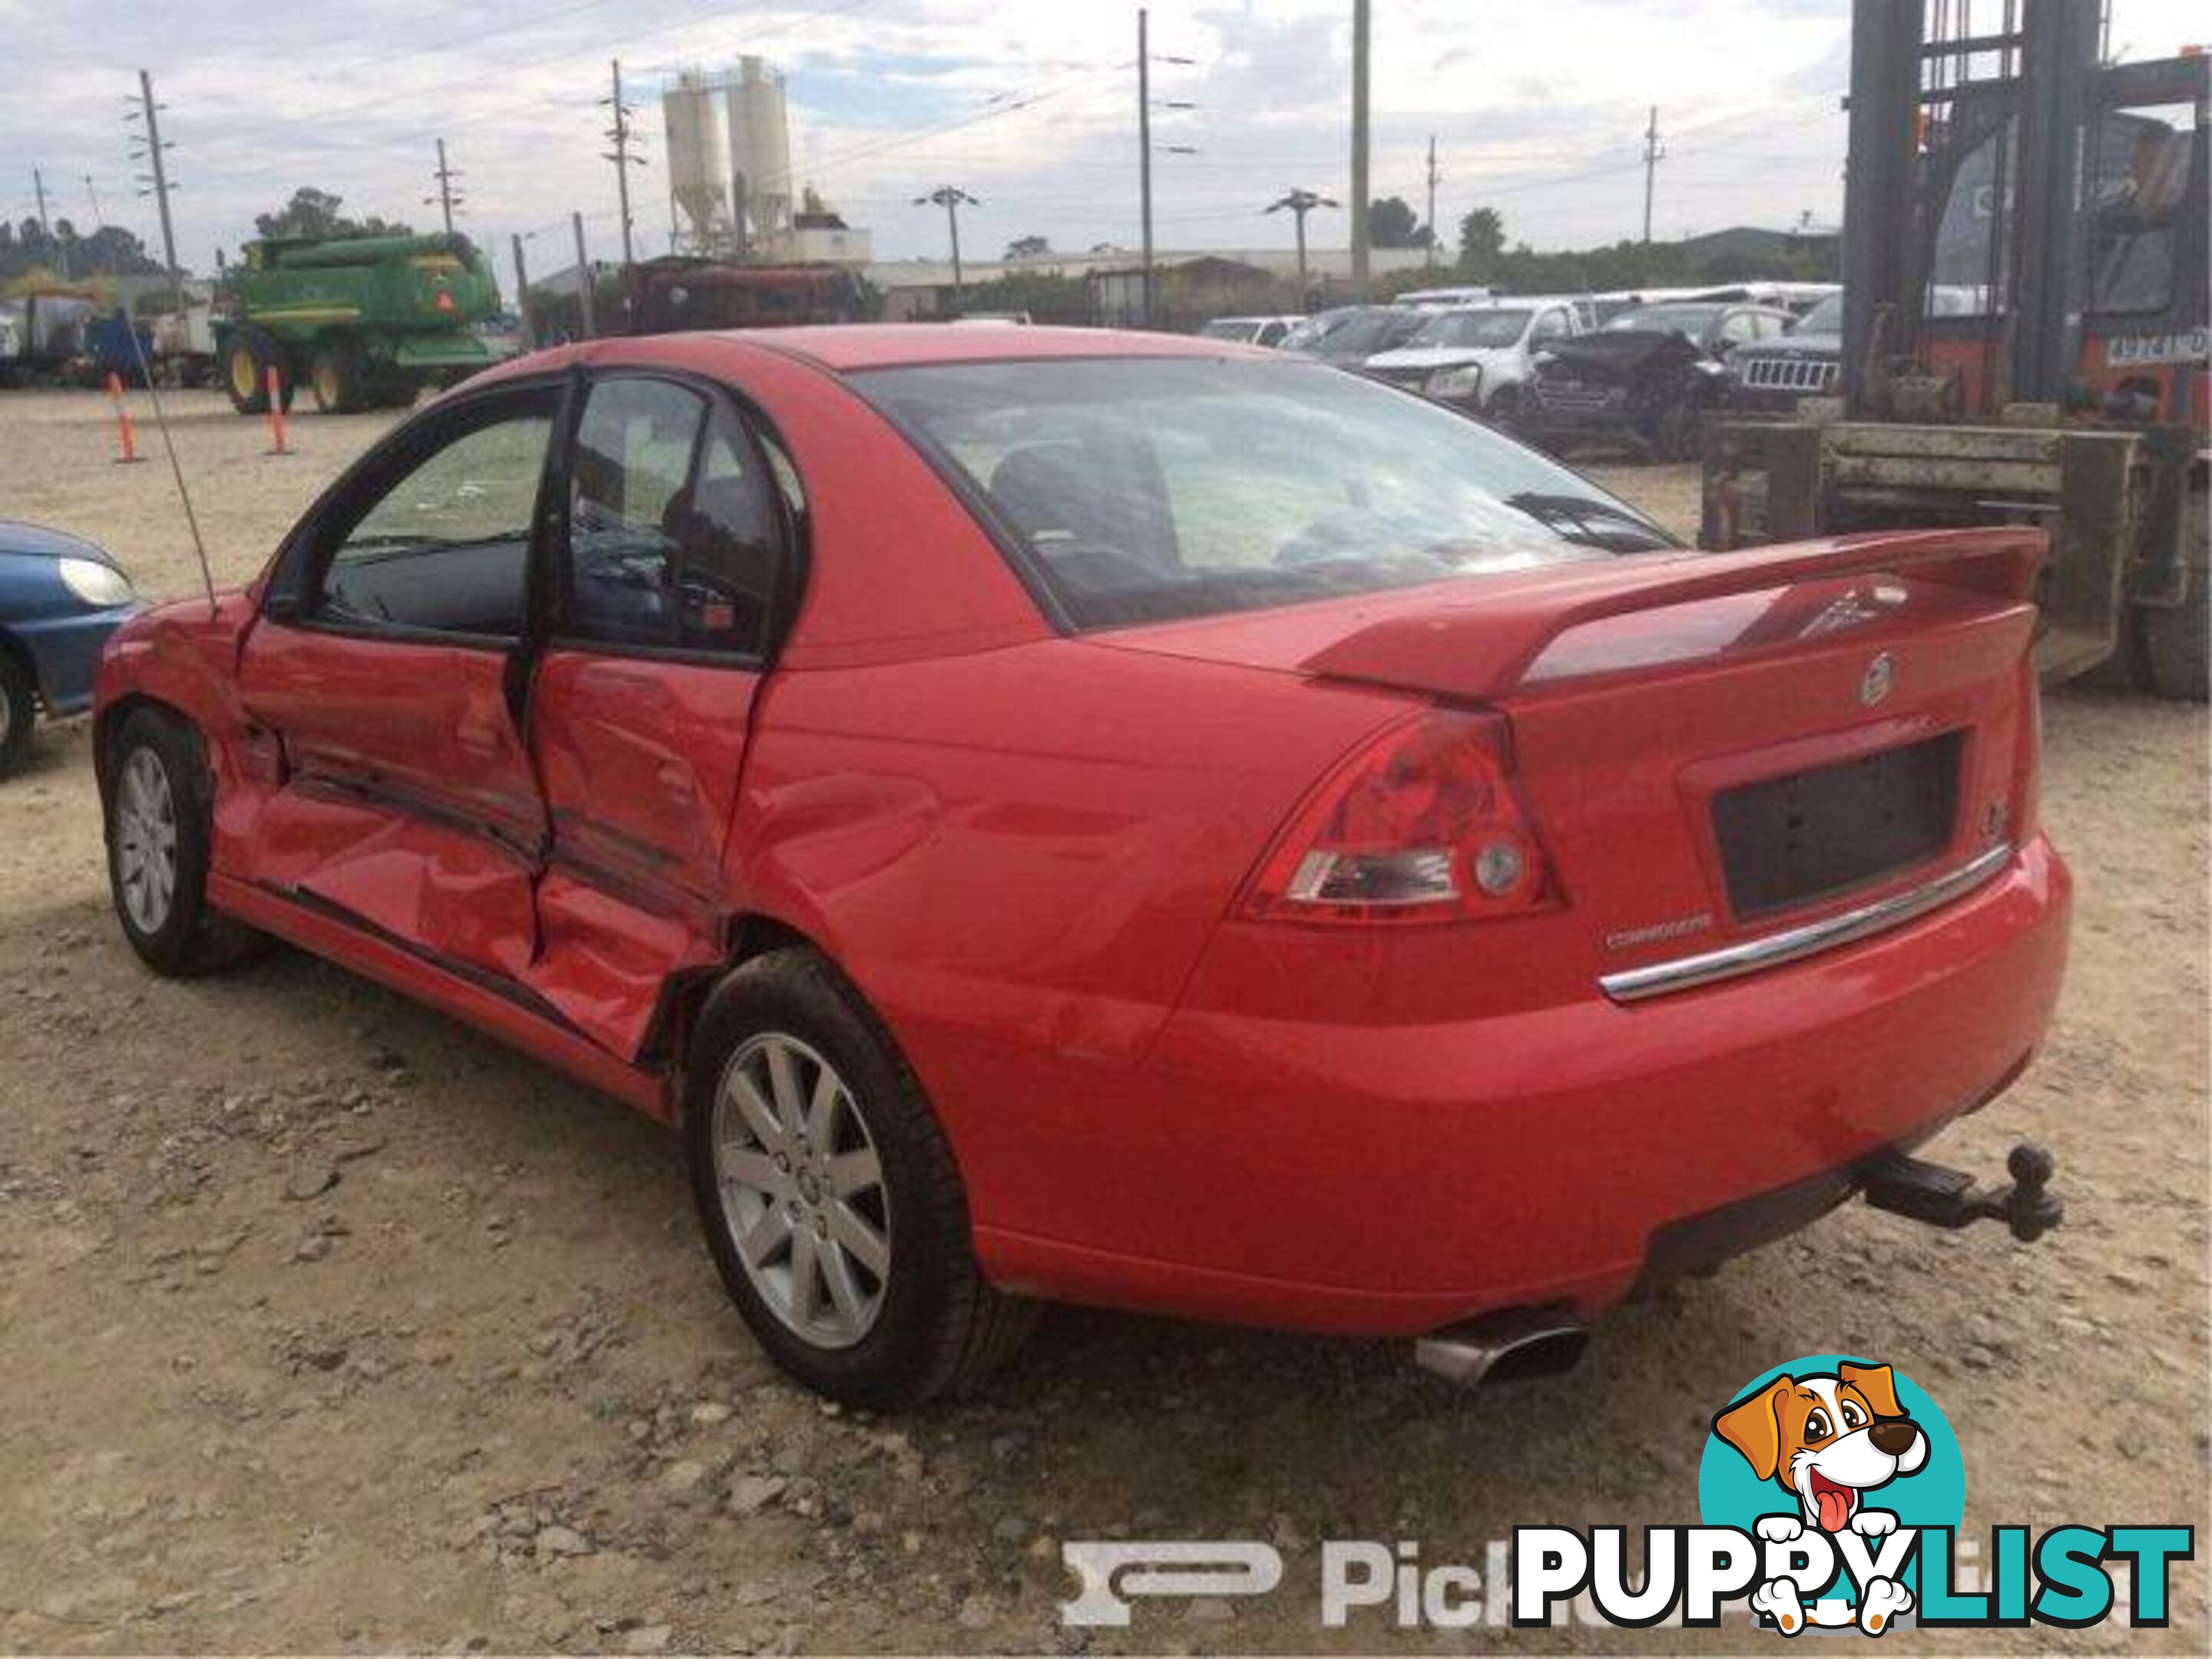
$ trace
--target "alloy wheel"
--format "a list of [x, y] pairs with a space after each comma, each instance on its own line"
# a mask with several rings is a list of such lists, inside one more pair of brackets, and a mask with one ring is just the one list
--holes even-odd
[[866, 1335], [882, 1310], [891, 1266], [889, 1195], [877, 1146], [855, 1097], [832, 1065], [815, 1048], [787, 1033], [767, 1032], [750, 1037], [733, 1054], [720, 1080], [714, 1103], [713, 1156], [722, 1217], [749, 1282], [776, 1318], [806, 1342], [824, 1348], [848, 1348]]
[[125, 908], [134, 926], [143, 934], [157, 933], [168, 919], [175, 892], [178, 867], [177, 823], [174, 795], [161, 759], [149, 748], [140, 747], [129, 755], [118, 780], [116, 813], [117, 855]]

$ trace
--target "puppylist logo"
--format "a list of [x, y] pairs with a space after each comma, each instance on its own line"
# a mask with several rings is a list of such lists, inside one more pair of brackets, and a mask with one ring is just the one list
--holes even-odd
[[2171, 1564], [2194, 1559], [2191, 1526], [2057, 1524], [2034, 1536], [2025, 1524], [1994, 1528], [1986, 1589], [1966, 1589], [1958, 1566], [1965, 1492], [1964, 1462], [1948, 1422], [1924, 1390], [1884, 1363], [1832, 1354], [1804, 1357], [1757, 1377], [1713, 1415], [1699, 1473], [1700, 1527], [1646, 1529], [1644, 1584], [1627, 1583], [1624, 1528], [1516, 1528], [1515, 1536], [1514, 1624], [1546, 1626], [1562, 1600], [1586, 1594], [1607, 1623], [1637, 1628], [1667, 1622], [1710, 1627], [1732, 1603], [1786, 1638], [1812, 1628], [1850, 1628], [1877, 1638], [1905, 1620], [1929, 1628], [2089, 1627], [2112, 1617], [2119, 1601], [2108, 1563], [2127, 1561], [2132, 1578], [2125, 1619], [2136, 1628], [2167, 1625]]
[[[1947, 1419], [1924, 1391], [1887, 1364], [1838, 1355], [1806, 1356], [1755, 1378], [1712, 1415], [1698, 1482], [1701, 1524], [1644, 1528], [1641, 1574], [1631, 1571], [1626, 1528], [1523, 1525], [1486, 1550], [1482, 1565], [1427, 1563], [1412, 1541], [1326, 1540], [1320, 1548], [1320, 1623], [1339, 1629], [1365, 1611], [1408, 1630], [1567, 1625], [1634, 1628], [1717, 1626], [1725, 1614], [1748, 1619], [1788, 1639], [1811, 1629], [1858, 1631], [1876, 1638], [1904, 1622], [1932, 1628], [2089, 1627], [2120, 1614], [2136, 1629], [2167, 1626], [2172, 1564], [2195, 1559], [2191, 1525], [1999, 1525], [1992, 1529], [1984, 1575], [1961, 1572], [1978, 1540], [1959, 1539], [1966, 1491], [1962, 1456]], [[1145, 1599], [1271, 1595], [1284, 1579], [1284, 1560], [1270, 1544], [1245, 1540], [1075, 1542], [1063, 1544], [1063, 1559], [1083, 1588], [1060, 1611], [1067, 1625], [1127, 1626]], [[2112, 1564], [2127, 1563], [2128, 1592], [2116, 1585]]]

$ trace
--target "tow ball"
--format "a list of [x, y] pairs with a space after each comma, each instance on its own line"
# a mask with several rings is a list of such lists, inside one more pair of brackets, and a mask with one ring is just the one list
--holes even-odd
[[2045, 1190], [2056, 1167], [2052, 1155], [2039, 1145], [2023, 1142], [2012, 1148], [2006, 1163], [2011, 1182], [1984, 1189], [1966, 1172], [1892, 1151], [1866, 1168], [1863, 1191], [1869, 1206], [1948, 1230], [1960, 1229], [1981, 1219], [2003, 1220], [2017, 1240], [2030, 1243], [2063, 1221], [2063, 1200]]

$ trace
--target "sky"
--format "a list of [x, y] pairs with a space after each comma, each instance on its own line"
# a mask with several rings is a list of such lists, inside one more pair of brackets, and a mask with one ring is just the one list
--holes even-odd
[[[670, 220], [658, 87], [683, 67], [726, 68], [743, 52], [763, 55], [786, 75], [796, 177], [874, 234], [878, 258], [944, 257], [945, 216], [913, 199], [950, 182], [979, 200], [962, 215], [963, 251], [978, 259], [1032, 234], [1064, 251], [1138, 244], [1135, 8], [1119, 0], [0, 0], [0, 212], [17, 222], [33, 213], [33, 167], [44, 171], [52, 216], [129, 226], [160, 252], [125, 118], [141, 66], [154, 73], [172, 178], [180, 260], [203, 271], [301, 184], [339, 194], [348, 210], [434, 227], [434, 140], [443, 137], [464, 197], [458, 225], [504, 257], [517, 234], [537, 275], [573, 262], [568, 213], [580, 210], [593, 258], [619, 251], [614, 168], [602, 158], [609, 59], [620, 57], [647, 166], [632, 172], [639, 254], [665, 252]], [[1658, 169], [1654, 234], [1665, 239], [1736, 225], [1833, 224], [1840, 216], [1850, 0], [1373, 0], [1373, 195], [1400, 195], [1424, 213], [1427, 143], [1437, 145], [1437, 219], [1449, 242], [1461, 214], [1482, 204], [1501, 211], [1510, 239], [1543, 248], [1585, 246], [1637, 234], [1641, 219], [1643, 129], [1655, 102], [1666, 155]], [[1158, 0], [1150, 14], [1155, 105], [1154, 128], [1155, 240], [1164, 250], [1287, 246], [1290, 216], [1261, 210], [1292, 186], [1347, 196], [1351, 0]], [[2156, 57], [2212, 34], [2200, 0], [2112, 0], [2116, 53]], [[1322, 210], [1310, 223], [1316, 244], [1343, 245], [1343, 215]]]

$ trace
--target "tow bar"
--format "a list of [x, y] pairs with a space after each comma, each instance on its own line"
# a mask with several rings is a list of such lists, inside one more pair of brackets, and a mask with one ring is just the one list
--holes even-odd
[[2014, 1146], [2006, 1160], [2011, 1182], [1984, 1190], [1967, 1173], [1893, 1151], [1866, 1167], [1863, 1194], [1871, 1206], [1948, 1230], [1960, 1229], [1983, 1218], [2005, 1221], [2016, 1240], [2029, 1243], [2060, 1224], [2063, 1217], [2063, 1200], [2045, 1190], [2056, 1168], [2053, 1156], [2040, 1146], [2024, 1142]]

